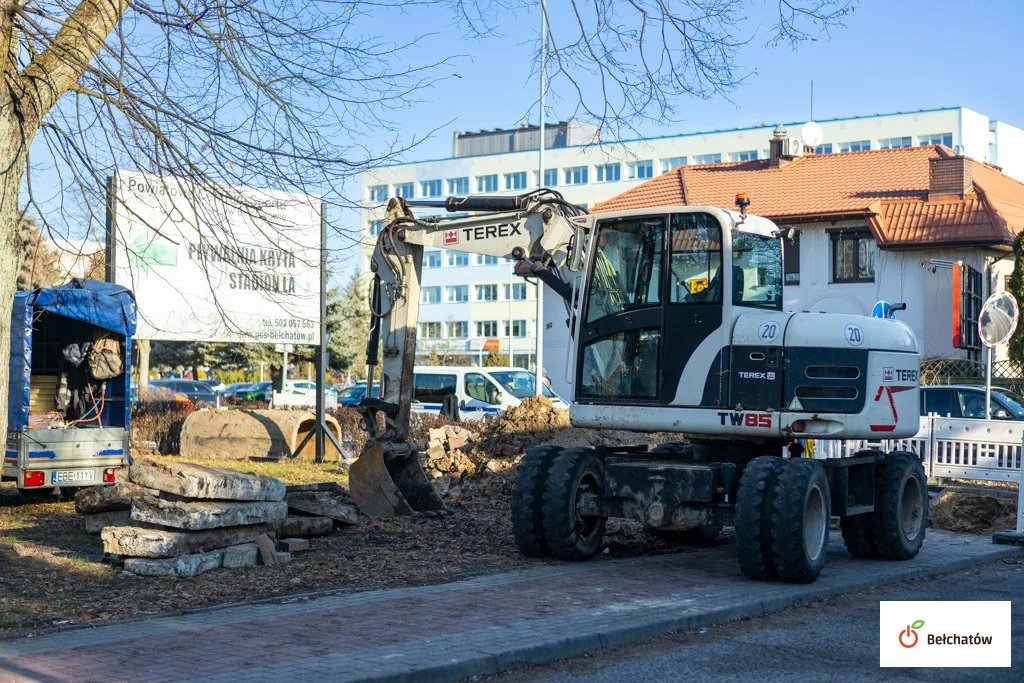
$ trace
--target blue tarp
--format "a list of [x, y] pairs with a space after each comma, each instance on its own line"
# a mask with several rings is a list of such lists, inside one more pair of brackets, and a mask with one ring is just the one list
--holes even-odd
[[[8, 430], [21, 430], [27, 426], [30, 397], [32, 332], [35, 314], [42, 311], [85, 322], [115, 333], [125, 345], [126, 366], [130, 361], [130, 339], [136, 330], [136, 308], [133, 294], [129, 289], [115, 284], [83, 279], [74, 279], [62, 287], [19, 292], [14, 295], [11, 324], [11, 350], [8, 401]], [[127, 392], [130, 374], [126, 371], [122, 377]]]

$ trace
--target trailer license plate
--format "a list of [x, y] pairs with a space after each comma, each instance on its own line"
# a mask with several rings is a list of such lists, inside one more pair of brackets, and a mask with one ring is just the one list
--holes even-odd
[[88, 470], [74, 470], [54, 471], [52, 474], [52, 484], [56, 485], [63, 483], [90, 481], [94, 481], [95, 477], [95, 471], [90, 469]]

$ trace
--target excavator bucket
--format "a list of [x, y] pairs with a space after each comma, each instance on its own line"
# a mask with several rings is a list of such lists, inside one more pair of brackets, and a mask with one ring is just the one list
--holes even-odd
[[422, 469], [414, 452], [409, 456], [387, 457], [383, 445], [376, 443], [366, 447], [349, 469], [349, 487], [352, 498], [362, 513], [371, 517], [380, 518], [411, 514], [415, 512], [445, 511], [444, 503], [436, 492]]

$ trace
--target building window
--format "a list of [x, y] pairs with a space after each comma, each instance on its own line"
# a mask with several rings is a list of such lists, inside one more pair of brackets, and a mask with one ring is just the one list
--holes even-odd
[[488, 284], [486, 285], [476, 285], [476, 301], [498, 301], [498, 289], [496, 284]]
[[469, 265], [469, 255], [464, 252], [447, 251], [447, 265], [451, 267], [461, 267]]
[[387, 201], [388, 197], [388, 185], [376, 185], [369, 188], [369, 193], [370, 201], [381, 203]]
[[596, 166], [597, 176], [597, 182], [616, 182], [621, 180], [621, 165], [618, 163], [614, 163], [610, 164], [605, 164]]
[[945, 133], [941, 134], [925, 135], [919, 137], [919, 146], [943, 145], [949, 148], [953, 148], [953, 138], [952, 133]]
[[831, 238], [833, 261], [833, 283], [861, 282], [872, 282], [874, 278], [874, 257], [875, 245], [870, 233], [865, 231], [833, 232]]
[[783, 239], [784, 285], [799, 285], [800, 281], [800, 232], [795, 232], [792, 239]]
[[883, 139], [879, 139], [879, 149], [891, 149], [908, 147], [912, 147], [912, 137], [908, 136], [904, 137], [899, 137]]
[[468, 337], [468, 322], [464, 321], [449, 321], [447, 324], [448, 336], [449, 338], [462, 339]]
[[[521, 338], [526, 337], [526, 320], [513, 320], [511, 327], [511, 337]], [[504, 320], [504, 336], [509, 336], [509, 320]]]
[[421, 196], [429, 198], [434, 197], [440, 197], [442, 194], [442, 182], [439, 178], [435, 180], [421, 181]]
[[370, 235], [374, 236], [378, 235], [381, 231], [382, 227], [382, 221], [376, 220], [369, 223], [368, 231]]
[[476, 257], [476, 265], [498, 265], [498, 257], [488, 255], [478, 254]]
[[832, 143], [826, 143], [816, 146], [815, 151], [816, 154], [831, 154], [833, 151], [833, 147]]
[[694, 163], [698, 165], [707, 164], [720, 163], [722, 160], [722, 155], [718, 153], [711, 154], [697, 155], [694, 159]]
[[686, 155], [681, 157], [675, 157], [661, 160], [661, 167], [662, 173], [670, 171], [678, 167], [687, 165], [687, 159]]
[[839, 148], [840, 152], [846, 152], [869, 151], [871, 147], [869, 140], [864, 140], [862, 141], [845, 142], [839, 144]]
[[649, 179], [653, 177], [653, 160], [646, 160], [644, 161], [631, 162], [629, 165], [629, 179], [633, 180], [638, 179]]
[[422, 339], [438, 339], [442, 338], [442, 322], [421, 322], [419, 326], [419, 334]]
[[441, 268], [442, 264], [441, 250], [430, 250], [424, 252], [423, 263], [423, 267], [432, 269], [437, 268]]
[[463, 303], [468, 302], [469, 298], [468, 293], [468, 285], [447, 286], [447, 303]]
[[745, 151], [730, 153], [729, 157], [731, 161], [735, 162], [738, 161], [750, 161], [758, 159], [758, 150], [751, 150], [749, 151]]
[[498, 175], [496, 174], [477, 176], [477, 193], [483, 193], [498, 192]]
[[[544, 172], [544, 178], [543, 183], [539, 183], [541, 187], [556, 187], [558, 184], [558, 169], [546, 169]], [[537, 175], [537, 171], [534, 171], [534, 178], [536, 181]]]
[[983, 301], [983, 277], [981, 272], [966, 264], [962, 268], [960, 282], [960, 294], [961, 298], [959, 330], [957, 348], [980, 349], [980, 341], [978, 327], [978, 321]]
[[476, 321], [476, 336], [481, 337], [497, 337], [497, 332], [498, 326], [497, 321], [490, 320], [492, 321]]
[[527, 172], [523, 171], [522, 172], [506, 173], [505, 176], [505, 190], [518, 190], [527, 188]]
[[426, 304], [436, 304], [441, 302], [441, 290], [440, 286], [433, 286], [431, 287], [424, 287], [421, 291], [421, 303]]
[[586, 184], [588, 181], [588, 167], [584, 166], [574, 167], [564, 169], [565, 185], [575, 185]]
[[469, 194], [469, 177], [460, 177], [458, 178], [450, 178], [447, 182], [449, 195], [462, 196]]
[[527, 296], [526, 283], [515, 283], [510, 285], [505, 283], [504, 288], [504, 296], [506, 300], [526, 300]]
[[414, 198], [414, 183], [402, 183], [394, 185], [395, 196], [403, 198]]

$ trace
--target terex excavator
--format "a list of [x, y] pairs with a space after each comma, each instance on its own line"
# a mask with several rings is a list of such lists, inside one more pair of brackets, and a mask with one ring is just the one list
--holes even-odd
[[[549, 189], [518, 196], [481, 196], [432, 201], [391, 199], [373, 257], [372, 324], [367, 350], [371, 391], [382, 342], [380, 399], [366, 398], [359, 407], [370, 439], [350, 471], [351, 494], [363, 512], [378, 516], [445, 509], [421, 468], [409, 430], [423, 248], [432, 247], [515, 259], [517, 275], [538, 277], [565, 298], [570, 332], [571, 421], [574, 426], [680, 434], [681, 441], [658, 445], [587, 448], [534, 447], [522, 459], [513, 488], [512, 523], [517, 545], [525, 555], [587, 560], [600, 549], [607, 517], [630, 517], [662, 537], [688, 541], [713, 539], [725, 524], [733, 526], [740, 567], [749, 578], [810, 582], [823, 570], [831, 516], [839, 517], [846, 546], [854, 556], [906, 560], [921, 548], [927, 521], [927, 492], [923, 466], [915, 454], [866, 448], [846, 457], [818, 460], [801, 457], [803, 439], [879, 440], [910, 437], [918, 430], [919, 356], [915, 334], [900, 320], [782, 310], [782, 232], [770, 220], [746, 214], [747, 196], [737, 195], [738, 212], [714, 207], [675, 206], [587, 215]], [[409, 207], [419, 205], [475, 214], [449, 218], [416, 219]]]

